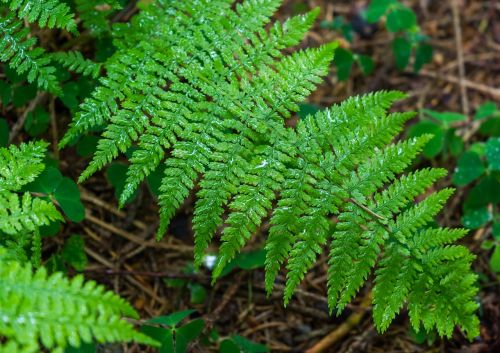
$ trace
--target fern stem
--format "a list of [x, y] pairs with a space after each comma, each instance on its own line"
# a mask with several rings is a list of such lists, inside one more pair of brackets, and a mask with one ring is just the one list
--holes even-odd
[[376, 213], [364, 205], [360, 203], [356, 200], [352, 198], [348, 198], [346, 201], [351, 203], [362, 209], [364, 211], [378, 220], [386, 222], [387, 220], [386, 218]]

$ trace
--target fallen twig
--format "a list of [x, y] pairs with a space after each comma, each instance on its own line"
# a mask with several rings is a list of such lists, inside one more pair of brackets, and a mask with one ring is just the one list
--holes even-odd
[[339, 326], [312, 347], [305, 352], [308, 353], [318, 353], [323, 352], [341, 339], [349, 333], [352, 329], [358, 325], [365, 314], [371, 302], [371, 292], [363, 300], [360, 305], [359, 311], [352, 314]]

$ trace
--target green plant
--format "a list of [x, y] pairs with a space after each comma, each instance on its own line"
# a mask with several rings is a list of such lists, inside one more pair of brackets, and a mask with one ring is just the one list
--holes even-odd
[[439, 112], [428, 109], [423, 109], [421, 113], [422, 119], [418, 122], [410, 126], [408, 133], [408, 137], [415, 137], [427, 134], [433, 135], [433, 137], [423, 149], [423, 155], [428, 158], [433, 158], [440, 155], [445, 159], [449, 156], [457, 157], [463, 152], [464, 144], [461, 138], [457, 134], [457, 130], [453, 124], [467, 122], [467, 116], [454, 112]]
[[[67, 345], [78, 347], [82, 342], [132, 341], [154, 344], [155, 342], [134, 331], [133, 326], [128, 322], [121, 320], [121, 316], [137, 317], [135, 311], [122, 299], [92, 282], [84, 282], [80, 275], [68, 281], [59, 273], [48, 276], [45, 268], [41, 266], [41, 227], [63, 219], [52, 202], [33, 196], [30, 192], [22, 191], [25, 186], [34, 181], [44, 168], [43, 160], [45, 156], [47, 144], [43, 142], [23, 144], [19, 147], [0, 148], [0, 318], [0, 352], [37, 352], [44, 347], [54, 352], [62, 352]], [[78, 246], [73, 239], [71, 245], [66, 245], [63, 255], [70, 253], [73, 266], [82, 265], [75, 262], [75, 250]], [[33, 273], [32, 264], [39, 268]]]
[[102, 36], [110, 33], [110, 26], [108, 17], [117, 10], [121, 9], [121, 5], [119, 0], [75, 0], [76, 8], [85, 28], [89, 30], [94, 36]]
[[1, 3], [6, 4], [10, 10], [16, 14], [18, 18], [24, 18], [31, 23], [38, 23], [41, 27], [56, 28], [63, 28], [71, 32], [76, 32], [76, 25], [73, 14], [71, 12], [69, 7], [64, 3], [57, 0], [1, 0]]
[[56, 272], [60, 272], [67, 273], [69, 266], [77, 271], [82, 271], [86, 268], [88, 260], [85, 251], [85, 245], [83, 237], [73, 233], [65, 242], [61, 250], [53, 254], [47, 261], [45, 265], [49, 272], [49, 273]]
[[175, 312], [166, 316], [158, 316], [146, 321], [141, 327], [141, 331], [152, 338], [160, 342], [159, 353], [184, 353], [188, 351], [189, 344], [197, 340], [204, 346], [219, 345], [219, 353], [261, 353], [270, 352], [266, 346], [251, 341], [239, 335], [233, 335], [229, 337], [220, 337], [217, 331], [214, 329], [207, 335], [201, 334], [205, 326], [204, 320], [199, 318], [190, 320], [186, 323], [180, 324], [196, 311], [194, 310], [186, 310]]
[[81, 134], [105, 126], [93, 159], [80, 178], [81, 183], [122, 153], [132, 154], [119, 204], [124, 205], [144, 179], [162, 165], [165, 172], [159, 191], [160, 216], [159, 239], [163, 236], [173, 215], [199, 179], [193, 223], [195, 234], [195, 264], [199, 265], [215, 232], [223, 224], [220, 250], [213, 274], [214, 281], [254, 234], [271, 211], [271, 226], [266, 244], [266, 289], [270, 293], [282, 263], [287, 260], [286, 303], [325, 245], [330, 242], [328, 294], [330, 309], [340, 312], [360, 289], [375, 266], [374, 319], [378, 329], [383, 332], [407, 300], [412, 325], [417, 329], [422, 325], [427, 330], [435, 327], [440, 335], [450, 336], [455, 325], [460, 325], [471, 338], [478, 334], [475, 276], [469, 269], [473, 257], [465, 247], [450, 244], [467, 233], [461, 229], [433, 228], [429, 225], [452, 193], [451, 189], [434, 192], [415, 205], [413, 201], [446, 172], [440, 169], [424, 169], [398, 177], [432, 137], [428, 135], [390, 144], [413, 113], [388, 114], [387, 109], [404, 95], [397, 92], [381, 92], [353, 98], [299, 121], [296, 127], [288, 127], [285, 122], [326, 73], [336, 45], [301, 51], [287, 56], [281, 50], [298, 43], [313, 22], [317, 11], [271, 26], [269, 32], [262, 30], [279, 4], [279, 0], [250, 0], [231, 8], [232, 1], [191, 2], [157, 2], [146, 5], [129, 26], [116, 26], [114, 43], [118, 50], [105, 64], [108, 74], [91, 96], [83, 103], [61, 145], [75, 141]]
[[52, 202], [47, 201], [37, 197], [33, 197], [29, 192], [21, 192], [23, 187], [34, 180], [41, 173], [44, 168], [43, 160], [47, 144], [42, 142], [23, 144], [18, 148], [12, 145], [8, 148], [0, 148], [0, 236], [0, 245], [7, 248], [16, 259], [24, 262], [31, 258], [36, 267], [41, 264], [41, 242], [40, 227], [48, 224], [53, 221], [57, 221], [63, 219]]
[[[417, 23], [417, 17], [413, 10], [396, 0], [372, 0], [367, 8], [362, 14], [362, 19], [370, 24], [378, 23], [382, 17], [385, 17], [385, 27], [388, 32], [394, 35], [391, 46], [396, 65], [399, 70], [403, 70], [407, 67], [414, 51], [414, 62], [413, 67], [415, 72], [418, 72], [423, 66], [432, 60], [433, 52], [433, 48], [428, 43], [428, 37], [422, 33]], [[348, 48], [342, 48], [337, 53], [334, 59], [334, 63], [337, 68], [337, 74], [340, 81], [345, 80], [349, 78], [353, 67], [356, 62], [359, 67], [364, 75], [369, 75], [373, 72], [375, 65], [374, 61], [369, 55], [357, 53]], [[324, 21], [320, 24], [322, 28], [329, 29], [340, 32], [345, 39], [350, 43], [354, 43], [354, 30], [353, 25], [342, 16], [337, 16], [331, 22]]]
[[396, 64], [396, 66], [399, 70], [403, 70], [408, 66], [413, 51], [415, 51], [414, 67], [414, 71], [418, 72], [424, 65], [432, 60], [433, 49], [428, 43], [428, 37], [422, 34], [417, 22], [417, 18], [412, 9], [404, 5], [397, 0], [372, 0], [364, 16], [369, 23], [375, 23], [385, 16], [385, 26], [388, 32], [395, 34], [392, 44], [392, 49]]
[[270, 351], [269, 348], [264, 345], [250, 341], [247, 339], [239, 335], [232, 335], [232, 336], [221, 341], [220, 344], [219, 353], [265, 353]]
[[23, 265], [10, 259], [6, 254], [4, 249], [0, 249], [0, 312], [2, 319], [0, 323], [0, 336], [2, 340], [0, 346], [1, 352], [38, 352], [45, 348], [53, 352], [63, 353], [65, 346], [79, 347], [82, 342], [90, 343], [94, 340], [101, 342], [132, 341], [156, 345], [155, 341], [146, 336], [135, 331], [131, 324], [120, 318], [124, 315], [137, 319], [137, 313], [122, 299], [93, 282], [84, 282], [82, 275], [69, 280], [58, 273], [48, 276], [44, 267], [33, 272], [30, 264]]
[[[86, 76], [97, 77], [100, 70], [100, 65], [84, 58], [80, 52], [75, 51], [52, 53], [47, 53], [41, 46], [37, 46], [37, 38], [32, 32], [30, 27], [25, 25], [25, 21], [29, 23], [35, 23], [41, 27], [64, 29], [73, 35], [77, 35], [77, 27], [74, 15], [64, 1], [56, 0], [0, 0], [0, 61], [7, 63], [18, 75], [42, 89], [59, 96], [62, 100], [67, 101], [68, 87], [61, 87], [61, 79], [62, 71], [57, 69], [59, 65]], [[92, 27], [92, 31], [98, 32], [98, 28], [103, 22], [108, 25], [103, 14], [110, 14], [104, 10], [108, 6], [102, 1], [77, 1], [77, 8], [79, 16], [83, 21], [85, 25]], [[11, 97], [8, 91], [13, 89], [5, 81], [0, 86], [4, 93], [2, 99], [5, 105]], [[117, 9], [118, 3], [111, 1], [111, 9]]]
[[187, 352], [188, 344], [198, 338], [202, 331], [205, 325], [203, 319], [195, 319], [182, 326], [179, 324], [187, 317], [195, 311], [193, 310], [186, 310], [170, 314], [167, 316], [159, 316], [146, 321], [144, 325], [140, 327], [142, 332], [160, 343], [159, 353], [183, 353]]
[[486, 250], [494, 248], [491, 256], [490, 263], [492, 270], [500, 273], [500, 248], [498, 245], [498, 239], [500, 235], [500, 214], [498, 210], [500, 206], [500, 138], [496, 137], [491, 137], [484, 143], [478, 142], [470, 146], [470, 149], [460, 156], [453, 176], [453, 180], [456, 185], [462, 187], [469, 185], [474, 185], [468, 192], [463, 207], [463, 215], [461, 220], [464, 226], [470, 229], [477, 229], [492, 224], [493, 241], [487, 240], [484, 246]]
[[23, 18], [32, 23], [36, 23], [42, 27], [57, 28], [63, 28], [72, 32], [76, 32], [76, 24], [68, 6], [58, 0], [1, 0], [0, 11], [6, 5], [10, 11], [5, 15], [0, 15], [0, 61], [8, 63], [12, 69], [16, 70], [19, 75], [27, 74], [27, 82], [36, 82], [39, 87], [48, 90], [53, 93], [61, 94], [62, 92], [55, 75], [56, 69], [51, 65], [49, 56], [42, 47], [34, 47], [37, 42], [36, 37], [30, 35], [30, 29], [23, 26]]
[[101, 69], [101, 65], [83, 57], [81, 53], [77, 51], [71, 51], [67, 52], [52, 53], [51, 57], [54, 61], [59, 63], [70, 70], [80, 74], [94, 78], [97, 78]]
[[63, 177], [63, 176], [58, 168], [49, 165], [33, 182], [26, 186], [26, 190], [47, 198], [51, 200], [59, 206], [67, 218], [74, 222], [81, 222], [85, 217], [85, 210], [80, 198], [80, 192], [74, 181], [67, 177]]
[[500, 248], [497, 243], [500, 235], [500, 222], [498, 211], [500, 203], [500, 144], [498, 128], [498, 120], [500, 113], [493, 102], [487, 102], [478, 107], [473, 119], [474, 123], [478, 124], [477, 133], [468, 137], [479, 140], [471, 144], [465, 152], [463, 152], [464, 142], [456, 134], [456, 129], [449, 124], [466, 122], [467, 117], [461, 114], [450, 112], [440, 113], [424, 109], [425, 114], [436, 120], [438, 124], [423, 120], [412, 127], [410, 134], [432, 133], [436, 135], [426, 147], [427, 151], [426, 157], [432, 158], [441, 152], [445, 155], [448, 151], [453, 155], [458, 157], [452, 180], [455, 185], [462, 188], [468, 188], [463, 207], [462, 223], [466, 228], [475, 229], [491, 226], [493, 237], [485, 239], [482, 245], [483, 249], [488, 250], [492, 249], [490, 260], [490, 267], [495, 272], [500, 272]]

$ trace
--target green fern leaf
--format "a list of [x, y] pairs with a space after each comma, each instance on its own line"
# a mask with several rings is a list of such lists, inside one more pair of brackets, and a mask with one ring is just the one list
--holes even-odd
[[22, 28], [22, 22], [11, 14], [6, 17], [0, 16], [0, 61], [8, 63], [10, 67], [16, 70], [18, 74], [27, 74], [28, 82], [36, 82], [38, 86], [51, 92], [57, 94], [61, 92], [55, 76], [55, 68], [49, 65], [50, 59], [41, 47], [37, 47], [30, 49], [37, 42], [34, 37], [28, 38], [29, 28]]
[[[472, 338], [477, 332], [474, 276], [470, 269], [471, 255], [464, 248], [453, 246], [453, 242], [465, 234], [463, 230], [437, 230], [428, 226], [453, 192], [448, 188], [415, 202], [445, 171], [438, 169], [425, 169], [401, 176], [429, 140], [429, 135], [393, 143], [412, 113], [388, 113], [389, 107], [405, 95], [398, 92], [379, 92], [352, 98], [291, 125], [287, 121], [327, 73], [336, 44], [285, 54], [286, 49], [299, 43], [317, 16], [317, 11], [269, 25], [271, 16], [281, 2], [277, 0], [248, 0], [234, 6], [231, 0], [197, 0], [190, 2], [161, 0], [146, 5], [128, 24], [116, 24], [111, 32], [118, 50], [104, 65], [107, 73], [91, 97], [83, 103], [61, 145], [65, 145], [82, 134], [101, 126], [104, 130], [93, 159], [80, 178], [81, 183], [120, 155], [133, 149], [124, 190], [119, 200], [122, 207], [149, 174], [161, 167], [165, 170], [159, 197], [160, 224], [157, 235], [161, 238], [178, 209], [197, 185], [193, 225], [195, 232], [195, 263], [199, 265], [209, 244], [220, 229], [221, 245], [213, 276], [214, 281], [255, 233], [259, 233], [266, 218], [270, 216], [270, 229], [266, 244], [266, 291], [270, 293], [282, 265], [287, 269], [284, 298], [286, 304], [327, 243], [330, 247], [328, 277], [328, 301], [330, 310], [340, 312], [357, 293], [375, 268], [374, 317], [376, 327], [382, 332], [407, 302], [413, 327], [436, 328], [441, 335], [449, 335], [455, 325], [460, 325]], [[463, 294], [451, 293], [452, 286], [463, 289]], [[426, 298], [430, 287], [436, 287], [432, 298]]]
[[51, 221], [60, 220], [64, 220], [63, 218], [52, 203], [38, 198], [34, 198], [28, 193], [24, 193], [21, 198], [17, 194], [4, 193], [0, 193], [0, 205], [2, 208], [0, 211], [0, 230], [5, 233], [13, 235], [24, 230], [34, 232], [39, 226], [48, 225]]
[[94, 78], [98, 77], [101, 69], [101, 65], [83, 57], [81, 53], [77, 51], [71, 51], [67, 52], [50, 53], [51, 59], [59, 63], [70, 70], [80, 74]]
[[44, 169], [43, 159], [45, 158], [46, 150], [48, 143], [40, 141], [38, 142], [30, 142], [23, 144], [19, 147], [12, 145], [8, 148], [0, 148], [0, 192], [5, 191], [19, 191], [25, 185], [33, 181]]
[[110, 28], [108, 18], [114, 11], [121, 9], [121, 6], [118, 0], [75, 0], [76, 9], [78, 13], [79, 17], [82, 21], [85, 28], [95, 35], [100, 36], [110, 31]]
[[122, 299], [92, 282], [84, 282], [82, 275], [69, 280], [58, 273], [48, 276], [46, 270], [42, 268], [33, 273], [31, 265], [23, 265], [5, 258], [5, 251], [0, 248], [0, 314], [2, 318], [0, 325], [0, 336], [8, 341], [3, 341], [3, 349], [12, 349], [13, 353], [36, 348], [38, 351], [44, 348], [49, 350], [60, 351], [68, 346], [79, 347], [82, 342], [90, 343], [94, 340], [101, 343], [118, 341], [127, 342], [134, 341], [147, 344], [157, 344], [153, 340], [135, 331], [130, 323], [121, 319], [123, 315], [137, 318], [135, 311]]
[[39, 227], [46, 225], [57, 220], [64, 221], [63, 217], [57, 210], [52, 202], [39, 198], [35, 198], [28, 192], [18, 194], [23, 186], [33, 181], [44, 169], [43, 161], [48, 144], [44, 142], [31, 142], [17, 147], [12, 145], [8, 148], [0, 148], [0, 234], [4, 235], [0, 239], [0, 244], [8, 249], [13, 258], [26, 263], [30, 258], [35, 267], [39, 267], [41, 260], [41, 242]]
[[55, 28], [53, 27], [62, 28], [72, 32], [76, 33], [76, 24], [70, 9], [67, 4], [58, 0], [0, 0], [4, 3], [8, 3], [9, 9], [12, 11], [16, 11], [17, 16], [20, 18], [26, 18], [31, 23], [37, 23], [42, 27]]

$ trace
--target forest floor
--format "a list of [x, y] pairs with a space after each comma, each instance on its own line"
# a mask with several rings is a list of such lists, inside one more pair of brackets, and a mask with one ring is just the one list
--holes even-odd
[[[480, 302], [481, 337], [470, 343], [458, 329], [449, 340], [429, 337], [427, 341], [411, 332], [408, 317], [404, 310], [382, 336], [375, 331], [366, 300], [369, 296], [371, 282], [364, 288], [353, 303], [338, 317], [328, 315], [326, 299], [326, 255], [321, 256], [313, 269], [307, 275], [290, 305], [284, 309], [279, 286], [273, 296], [267, 298], [263, 289], [263, 269], [248, 270], [236, 269], [211, 286], [208, 269], [195, 274], [188, 270], [192, 260], [192, 238], [191, 219], [194, 196], [190, 197], [178, 212], [164, 240], [156, 243], [154, 235], [157, 224], [157, 205], [145, 187], [134, 202], [121, 211], [117, 209], [113, 189], [100, 174], [82, 185], [82, 198], [87, 210], [86, 220], [65, 230], [66, 234], [77, 233], [85, 236], [86, 252], [90, 260], [85, 275], [106, 285], [130, 301], [146, 318], [194, 308], [209, 328], [215, 328], [221, 337], [236, 334], [266, 345], [272, 352], [321, 352], [318, 343], [330, 338], [323, 351], [330, 352], [500, 352], [500, 284], [498, 278], [489, 268], [488, 261], [491, 251], [482, 249], [481, 243], [486, 231], [484, 227], [472, 232], [463, 241], [477, 257], [474, 270], [484, 275], [478, 298]], [[409, 97], [396, 109], [419, 111], [423, 108], [459, 112], [471, 117], [479, 105], [488, 100], [500, 101], [500, 2], [494, 0], [444, 1], [416, 0], [406, 2], [416, 12], [420, 26], [429, 37], [434, 50], [433, 61], [418, 72], [396, 70], [390, 47], [391, 36], [384, 30], [370, 29], [362, 36], [356, 35], [352, 45], [343, 39], [341, 44], [373, 57], [376, 65], [373, 75], [365, 76], [356, 67], [347, 81], [339, 82], [333, 67], [325, 83], [310, 97], [310, 103], [325, 107], [355, 94], [384, 89], [397, 89], [408, 93]], [[321, 6], [321, 20], [332, 20], [334, 16], [342, 15], [349, 19], [357, 18], [365, 1], [311, 0], [307, 1], [287, 1], [278, 16], [283, 19], [305, 8]], [[459, 226], [464, 193], [461, 189], [448, 204], [438, 221], [445, 226]], [[75, 180], [87, 163], [75, 156], [73, 149], [61, 150], [62, 171]], [[340, 38], [339, 34], [316, 25], [302, 45], [315, 46]], [[470, 120], [456, 127], [469, 145], [476, 137], [477, 124]], [[419, 164], [441, 166], [453, 170], [457, 160], [440, 156], [432, 160], [421, 160]], [[247, 250], [261, 249], [265, 237], [266, 226], [252, 241]], [[193, 285], [207, 295], [202, 304], [193, 304]], [[191, 352], [204, 352], [213, 349], [194, 342], [190, 347]], [[126, 350], [138, 352], [143, 348], [130, 346]], [[439, 187], [452, 184], [449, 177]], [[54, 237], [53, 247], [62, 241]]]

